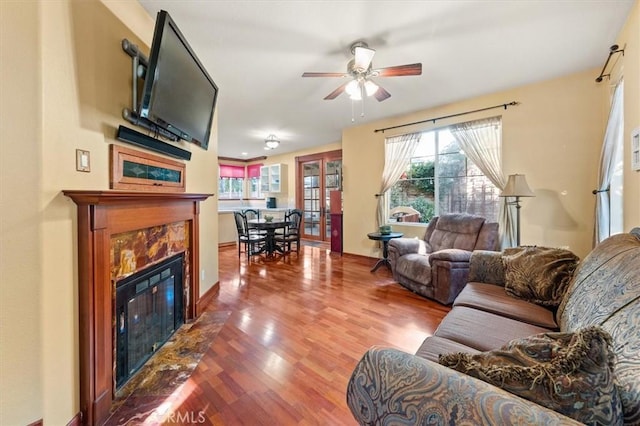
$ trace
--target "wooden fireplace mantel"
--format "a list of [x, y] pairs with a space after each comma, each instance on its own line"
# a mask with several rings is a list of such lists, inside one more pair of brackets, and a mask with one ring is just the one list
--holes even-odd
[[179, 200], [184, 200], [203, 201], [214, 194], [158, 192], [125, 191], [103, 190], [64, 190], [63, 194], [73, 199], [76, 204], [89, 204], [100, 205], [124, 203], [137, 203], [158, 200], [170, 201]]
[[199, 203], [214, 194], [173, 193], [100, 190], [63, 190], [63, 194], [73, 200], [77, 206], [78, 272], [80, 371], [80, 407], [83, 425], [100, 425], [107, 419], [112, 405], [114, 388], [113, 355], [113, 287], [110, 266], [111, 235], [182, 221], [189, 222], [189, 240], [188, 261], [192, 271], [189, 282], [190, 299], [187, 306], [185, 321], [196, 317], [196, 305], [199, 294]]

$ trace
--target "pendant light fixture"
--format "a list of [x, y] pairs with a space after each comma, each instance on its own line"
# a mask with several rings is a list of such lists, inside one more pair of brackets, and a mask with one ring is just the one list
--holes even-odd
[[280, 143], [280, 142], [276, 137], [274, 134], [270, 134], [265, 141], [265, 150], [272, 150], [278, 147]]

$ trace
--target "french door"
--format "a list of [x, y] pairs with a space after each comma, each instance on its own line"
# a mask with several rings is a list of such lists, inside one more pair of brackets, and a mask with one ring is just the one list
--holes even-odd
[[329, 212], [330, 202], [330, 191], [341, 190], [342, 186], [342, 150], [328, 152], [310, 155], [296, 158], [297, 187], [296, 192], [296, 205], [300, 206], [303, 211], [303, 223], [301, 237], [305, 239], [324, 241], [330, 241], [331, 237], [330, 216]]

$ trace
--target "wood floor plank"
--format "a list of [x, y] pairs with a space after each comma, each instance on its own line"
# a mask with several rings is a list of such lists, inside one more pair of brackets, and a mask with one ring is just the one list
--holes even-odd
[[229, 318], [191, 377], [194, 388], [177, 411], [205, 412], [207, 425], [355, 425], [346, 403], [346, 386], [353, 368], [365, 351], [373, 345], [393, 347], [413, 353], [427, 336], [433, 333], [449, 308], [411, 293], [394, 282], [389, 271], [383, 268], [373, 273], [369, 271], [376, 260], [358, 256], [330, 254], [326, 247], [311, 247], [303, 244], [299, 253], [267, 260], [256, 256], [248, 261], [244, 255], [238, 259], [236, 246], [220, 248], [220, 291], [206, 309], [212, 311], [231, 311]]

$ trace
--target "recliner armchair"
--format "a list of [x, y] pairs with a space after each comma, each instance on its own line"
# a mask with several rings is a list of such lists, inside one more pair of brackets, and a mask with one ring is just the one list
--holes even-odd
[[413, 238], [396, 238], [389, 242], [389, 257], [394, 279], [407, 288], [416, 293], [444, 304], [451, 304], [466, 284], [469, 270], [469, 260], [473, 250], [499, 250], [498, 224], [486, 221], [483, 217], [466, 214], [446, 214], [432, 219], [427, 226], [423, 239]]

